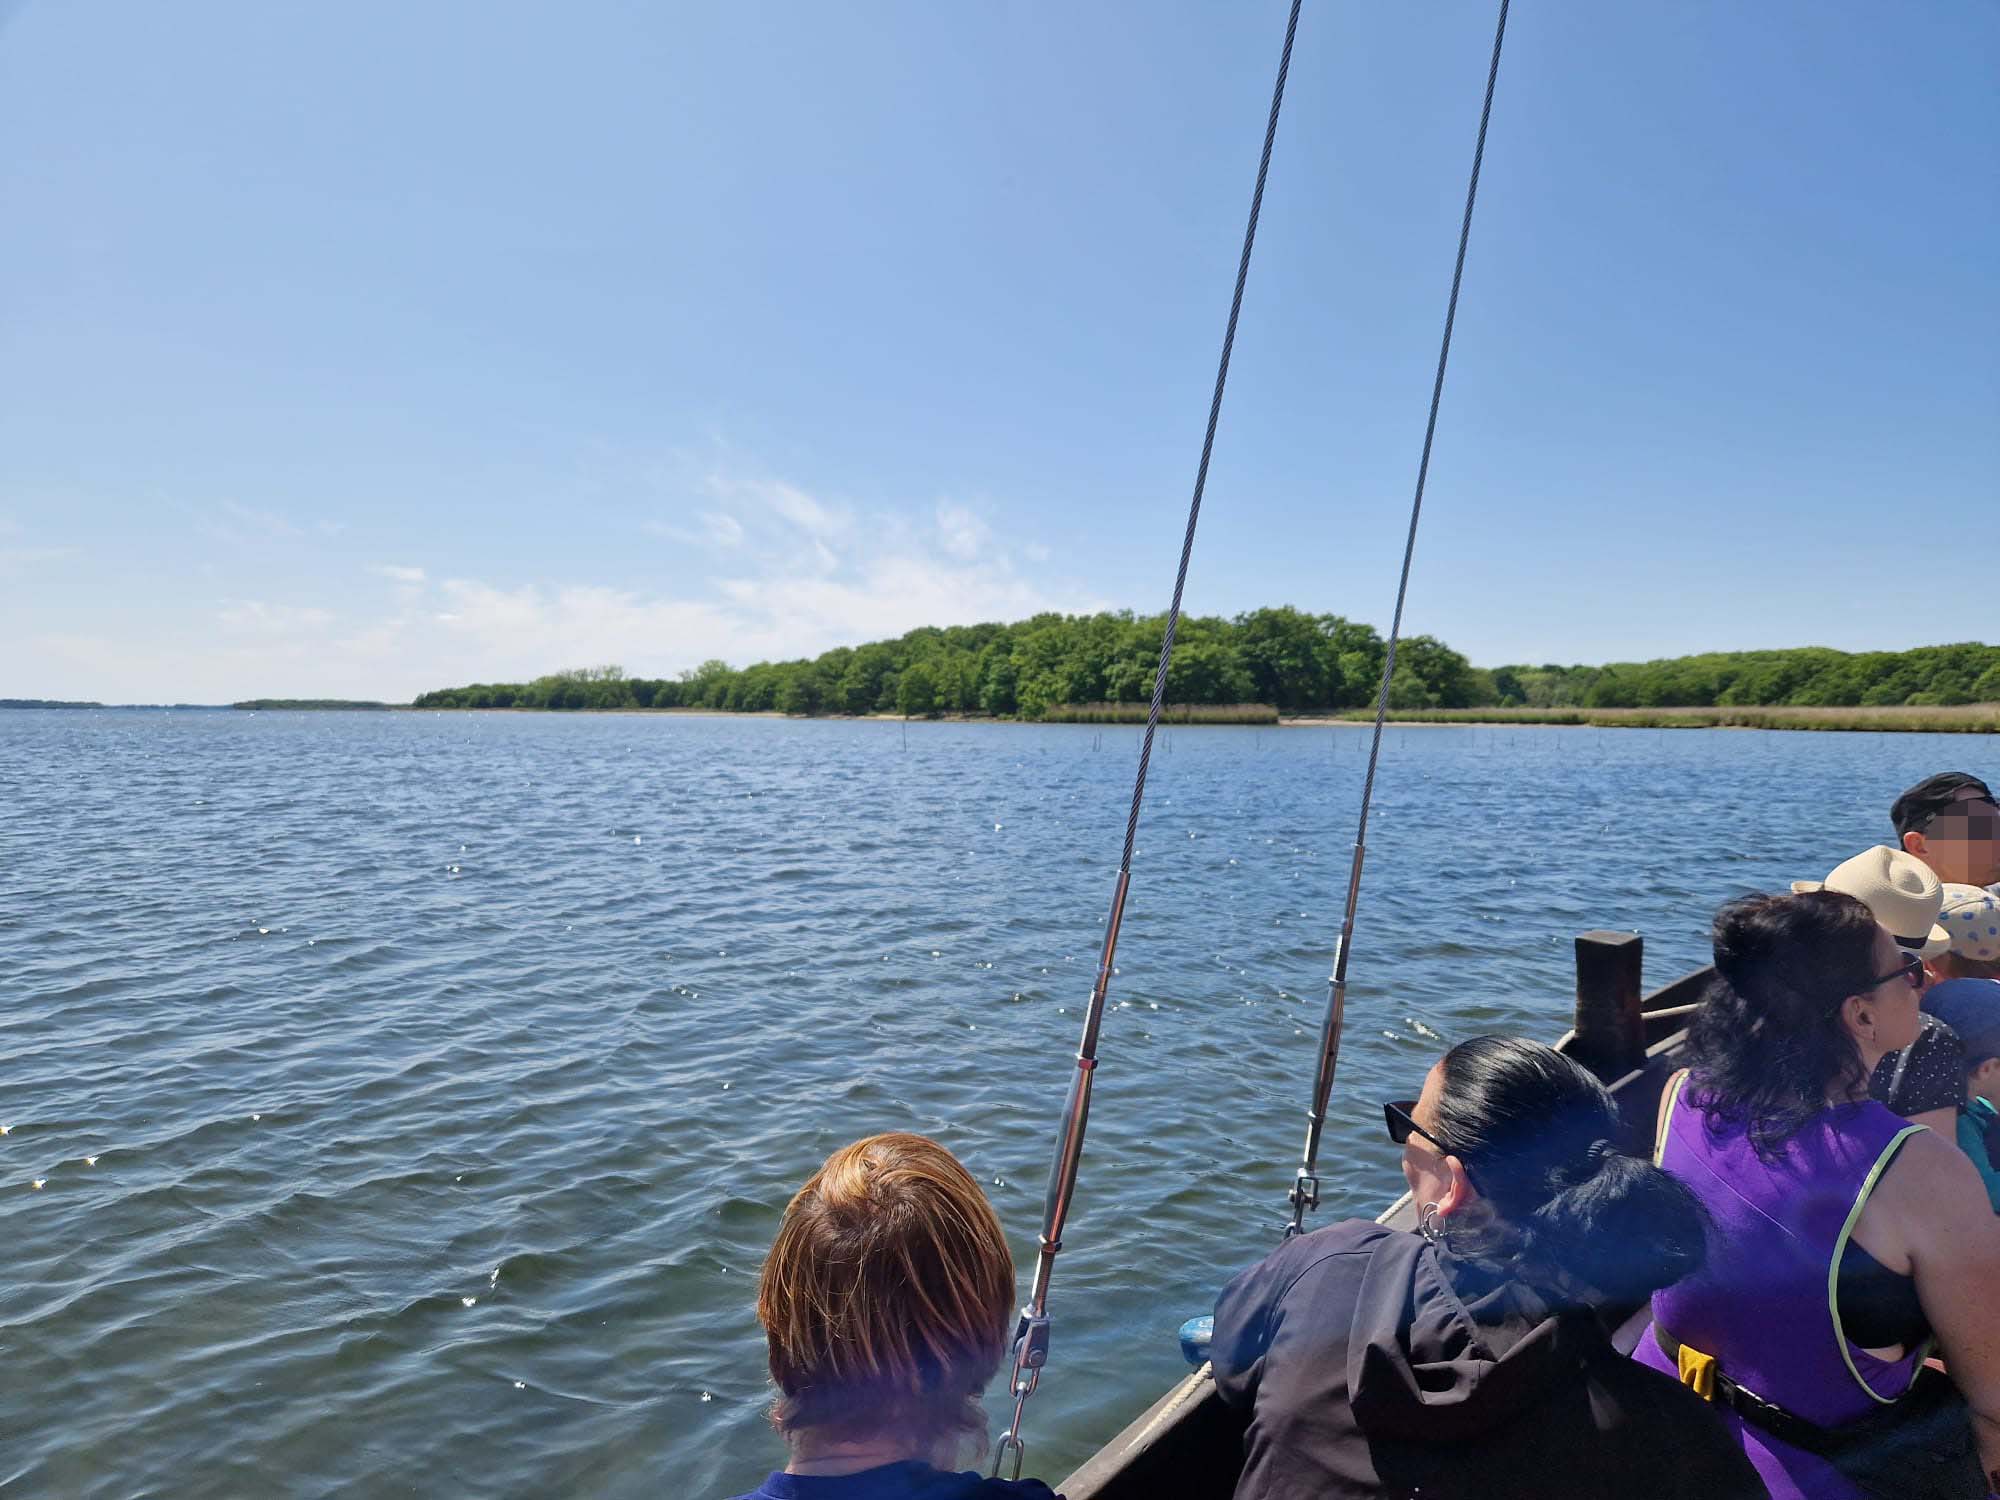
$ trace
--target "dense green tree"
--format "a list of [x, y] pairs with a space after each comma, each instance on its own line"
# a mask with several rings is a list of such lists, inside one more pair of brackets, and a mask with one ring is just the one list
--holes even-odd
[[1017, 674], [1010, 643], [994, 640], [981, 651], [978, 702], [981, 711], [998, 715], [1013, 714], [1017, 708]]
[[[416, 706], [549, 709], [716, 708], [794, 713], [977, 712], [1038, 718], [1050, 707], [1100, 701], [1145, 702], [1151, 694], [1164, 619], [1122, 611], [1083, 616], [1045, 614], [1014, 624], [920, 629], [894, 640], [832, 650], [811, 661], [763, 662], [738, 670], [714, 659], [669, 680], [634, 678], [617, 665], [563, 670], [523, 683], [480, 683], [423, 694]], [[1464, 707], [1496, 703], [1542, 708], [1806, 705], [1865, 706], [2000, 700], [2000, 646], [1961, 643], [1897, 652], [1844, 653], [1823, 648], [1727, 653], [1595, 666], [1505, 665], [1484, 672], [1430, 636], [1400, 642], [1391, 702], [1395, 708]], [[1251, 611], [1232, 619], [1185, 616], [1167, 689], [1170, 705], [1198, 705], [1256, 701], [1307, 711], [1373, 705], [1386, 647], [1374, 628], [1333, 614], [1312, 615], [1284, 606]]]
[[829, 684], [817, 664], [803, 665], [786, 674], [776, 693], [775, 706], [778, 711], [790, 715], [817, 715], [825, 707], [829, 692]]
[[768, 712], [775, 708], [781, 676], [787, 668], [768, 663], [758, 663], [735, 674], [723, 706], [734, 712]]
[[1474, 706], [1475, 677], [1468, 660], [1433, 637], [1419, 634], [1399, 643], [1390, 694], [1390, 707], [1406, 708], [1429, 707], [1442, 708]]
[[897, 681], [897, 710], [906, 717], [928, 716], [936, 710], [938, 687], [937, 676], [930, 662], [921, 660], [912, 663], [899, 674]]
[[895, 668], [896, 656], [888, 643], [875, 643], [854, 649], [850, 654], [838, 686], [838, 697], [842, 711], [852, 714], [876, 712], [883, 694], [884, 680]]
[[1245, 700], [1268, 703], [1284, 709], [1323, 708], [1334, 704], [1339, 677], [1338, 652], [1321, 621], [1290, 606], [1255, 610], [1236, 617], [1234, 634], [1237, 657], [1248, 675], [1249, 690]]
[[1178, 645], [1169, 664], [1166, 699], [1171, 704], [1208, 704], [1252, 701], [1254, 690], [1251, 675], [1234, 650], [1221, 642], [1198, 637]]
[[729, 685], [735, 674], [725, 661], [710, 659], [693, 669], [683, 671], [681, 675], [683, 705], [691, 707], [723, 708]]

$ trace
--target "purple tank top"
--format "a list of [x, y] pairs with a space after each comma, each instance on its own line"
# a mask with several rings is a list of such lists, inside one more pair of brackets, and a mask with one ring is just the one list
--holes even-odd
[[[1906, 1392], [1928, 1348], [1892, 1362], [1878, 1359], [1849, 1342], [1841, 1326], [1835, 1295], [1839, 1261], [1869, 1193], [1914, 1127], [1874, 1101], [1829, 1108], [1801, 1129], [1774, 1162], [1759, 1158], [1744, 1132], [1721, 1126], [1681, 1096], [1684, 1075], [1671, 1085], [1673, 1101], [1660, 1142], [1659, 1164], [1694, 1190], [1714, 1221], [1705, 1268], [1653, 1297], [1653, 1319], [1679, 1342], [1715, 1357], [1722, 1373], [1757, 1395], [1821, 1425], [1838, 1426], [1871, 1414]], [[1863, 1494], [1827, 1462], [1779, 1440], [1719, 1408], [1777, 1500], [1846, 1500]], [[1634, 1352], [1641, 1361], [1674, 1376], [1677, 1367], [1648, 1332]]]

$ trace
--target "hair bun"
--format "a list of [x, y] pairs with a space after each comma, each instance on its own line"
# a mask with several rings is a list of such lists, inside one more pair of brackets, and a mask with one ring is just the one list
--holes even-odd
[[1577, 1156], [1552, 1168], [1548, 1179], [1556, 1190], [1563, 1191], [1579, 1188], [1596, 1180], [1604, 1170], [1606, 1163], [1625, 1156], [1609, 1138], [1600, 1137], [1595, 1139]]

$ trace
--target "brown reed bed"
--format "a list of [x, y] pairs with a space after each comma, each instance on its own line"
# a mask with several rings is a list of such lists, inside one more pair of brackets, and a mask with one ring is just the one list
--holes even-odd
[[[1785, 706], [1630, 708], [1476, 708], [1391, 711], [1390, 720], [1395, 723], [1560, 725], [1617, 728], [1740, 728], [1774, 730], [1870, 731], [1944, 733], [2000, 733], [2000, 703], [1962, 705], [1904, 705], [1877, 707]], [[1372, 721], [1372, 710], [1355, 709], [1343, 712], [1337, 717], [1351, 721]]]
[[[1168, 705], [1163, 708], [1161, 722], [1179, 725], [1275, 725], [1281, 720], [1276, 707], [1262, 704], [1231, 704], [1227, 705]], [[1143, 724], [1148, 719], [1149, 703], [1096, 703], [1049, 705], [1043, 715], [1043, 722], [1102, 724]]]

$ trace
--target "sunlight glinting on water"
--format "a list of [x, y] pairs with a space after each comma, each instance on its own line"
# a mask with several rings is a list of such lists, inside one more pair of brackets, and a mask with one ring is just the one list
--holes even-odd
[[[1109, 898], [1137, 746], [1137, 730], [645, 717], [48, 712], [0, 714], [0, 1036], [0, 1236], [11, 1250], [0, 1305], [10, 1475], [26, 1494], [652, 1493], [670, 1475], [691, 1495], [747, 1488], [777, 1459], [752, 1300], [761, 1256], [789, 1193], [834, 1146], [883, 1128], [938, 1136], [988, 1185], [1024, 1271], [1031, 1261], [1053, 1133]], [[1276, 1238], [1298, 1146], [1367, 738], [1351, 729], [1170, 729], [1154, 759], [1077, 1203], [1053, 1284], [1053, 1357], [1028, 1417], [1029, 1470], [1057, 1479], [1181, 1373], [1175, 1327]], [[1552, 1037], [1566, 1026], [1573, 934], [1593, 926], [1643, 930], [1651, 983], [1701, 962], [1707, 914], [1727, 895], [1815, 875], [1887, 833], [1886, 806], [1899, 789], [1984, 747], [1950, 737], [1511, 729], [1391, 730], [1369, 853], [1320, 1217], [1374, 1212], [1399, 1188], [1377, 1101], [1410, 1092], [1449, 1042], [1489, 1029]]]

